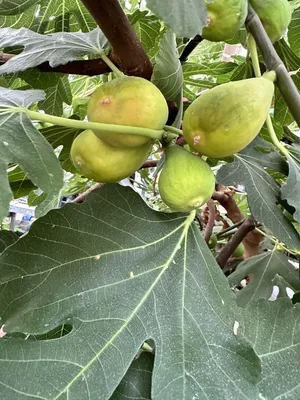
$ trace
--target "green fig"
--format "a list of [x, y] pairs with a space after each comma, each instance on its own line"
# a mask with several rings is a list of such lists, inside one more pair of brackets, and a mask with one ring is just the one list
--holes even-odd
[[218, 240], [216, 234], [213, 233], [210, 238], [208, 244], [209, 248], [211, 249], [215, 248], [215, 247], [217, 244]]
[[209, 166], [204, 160], [179, 146], [172, 145], [165, 150], [165, 160], [162, 171], [159, 177], [158, 186], [161, 197], [165, 204], [174, 212], [188, 212], [201, 206], [208, 201], [214, 192], [215, 184], [215, 177]]
[[133, 148], [118, 148], [109, 145], [100, 139], [90, 130], [85, 130], [76, 137], [72, 144], [70, 155], [72, 161], [79, 172], [87, 178], [100, 182], [117, 182], [129, 176], [139, 168], [147, 158], [152, 144], [147, 143], [139, 147]]
[[270, 39], [273, 43], [280, 39], [286, 30], [289, 25], [291, 21], [292, 15], [292, 8], [288, 0], [249, 0], [252, 6], [258, 15]]
[[[160, 91], [154, 84], [143, 78], [126, 76], [115, 79], [100, 86], [92, 95], [88, 104], [87, 115], [89, 121], [110, 124], [130, 126], [147, 128], [157, 130], [161, 130], [166, 123], [168, 118], [168, 108], [166, 100]], [[150, 141], [149, 137], [145, 136], [106, 132], [105, 130], [97, 130], [93, 132], [101, 139], [113, 146], [120, 147], [136, 147], [144, 144]]]
[[186, 141], [193, 149], [210, 158], [221, 158], [231, 156], [245, 148], [257, 135], [264, 124], [270, 108], [274, 92], [274, 84], [268, 79], [262, 77], [226, 83], [218, 86], [205, 92], [192, 102], [185, 112], [183, 120], [183, 134]]
[[232, 256], [237, 258], [242, 257], [245, 251], [245, 249], [243, 243], [240, 243], [236, 249], [234, 251], [232, 255]]
[[207, 26], [203, 28], [201, 36], [205, 39], [215, 42], [231, 40], [244, 23], [247, 15], [247, 0], [215, 0], [213, 1], [206, 1], [207, 13]]

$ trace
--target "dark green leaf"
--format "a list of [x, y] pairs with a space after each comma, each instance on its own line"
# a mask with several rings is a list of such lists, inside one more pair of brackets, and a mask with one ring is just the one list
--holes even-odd
[[235, 303], [235, 298], [225, 278], [193, 221], [193, 215], [165, 214], [152, 211], [132, 189], [114, 185], [106, 185], [99, 190], [93, 192], [83, 204], [72, 204], [51, 212], [34, 222], [28, 234], [6, 250], [0, 258], [0, 311], [5, 331], [42, 335], [64, 324], [72, 325], [72, 332], [56, 340], [29, 341], [7, 336], [0, 341], [1, 354], [0, 369], [4, 397], [9, 398], [18, 394], [18, 399], [26, 399], [38, 396], [47, 399], [87, 399], [92, 397], [98, 400], [109, 398], [125, 374], [144, 341], [150, 338], [154, 340], [156, 353], [152, 384], [152, 398], [157, 400], [190, 399], [203, 397], [207, 399], [226, 398], [257, 399], [256, 384], [260, 374], [260, 362], [246, 340], [241, 336], [234, 336], [233, 328], [235, 321], [241, 320], [240, 310]]
[[238, 285], [241, 281], [243, 279], [251, 275], [251, 280], [246, 286], [237, 293], [237, 304], [241, 307], [245, 307], [251, 302], [255, 301], [262, 298], [269, 299], [272, 293], [274, 284], [273, 280], [277, 274], [284, 279], [293, 290], [300, 290], [299, 272], [289, 261], [288, 257], [274, 250], [263, 253], [246, 260], [239, 264], [235, 272], [232, 273], [228, 278], [231, 285]]

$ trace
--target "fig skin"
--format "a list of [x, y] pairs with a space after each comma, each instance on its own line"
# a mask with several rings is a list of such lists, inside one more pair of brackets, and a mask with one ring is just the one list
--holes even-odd
[[267, 78], [262, 77], [226, 83], [209, 90], [198, 97], [187, 109], [184, 115], [182, 128], [184, 137], [191, 148], [210, 158], [218, 158], [229, 157], [242, 150], [256, 137], [263, 125], [269, 112], [274, 92], [274, 84]]
[[201, 206], [211, 198], [215, 188], [215, 177], [209, 166], [204, 160], [179, 146], [175, 145], [170, 145], [165, 151], [165, 155], [166, 159], [159, 177], [158, 186], [161, 197], [165, 204], [174, 212], [189, 212]]
[[208, 21], [208, 26], [204, 27], [201, 35], [203, 38], [213, 42], [226, 41], [232, 39], [245, 22], [248, 7], [247, 4], [247, 0], [227, 0], [226, 2], [223, 0], [215, 0], [210, 3], [206, 2]]
[[[92, 95], [89, 102], [87, 110], [88, 121], [110, 124], [140, 127], [157, 130], [161, 130], [166, 123], [168, 118], [168, 105], [163, 95], [155, 85], [147, 80], [139, 77], [125, 77], [117, 78], [100, 86]], [[150, 141], [149, 137], [143, 136], [107, 132], [101, 130], [97, 130], [93, 132], [101, 139], [112, 146], [121, 147], [138, 147]]]
[[287, 0], [249, 0], [252, 6], [258, 15], [272, 43], [274, 43], [281, 38], [284, 33], [289, 25], [291, 21], [292, 15], [292, 8]]
[[210, 238], [208, 244], [209, 248], [212, 249], [216, 247], [218, 240], [216, 234], [213, 233]]
[[100, 139], [90, 130], [85, 130], [76, 137], [72, 144], [70, 155], [70, 157], [74, 165], [81, 174], [90, 179], [92, 179], [98, 182], [118, 182], [134, 173], [143, 163], [147, 158], [153, 143], [148, 143], [136, 148], [118, 148], [109, 145]]

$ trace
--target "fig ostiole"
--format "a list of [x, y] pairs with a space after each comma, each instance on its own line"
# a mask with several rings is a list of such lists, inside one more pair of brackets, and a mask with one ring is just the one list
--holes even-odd
[[206, 1], [207, 13], [207, 26], [203, 28], [201, 36], [205, 39], [216, 42], [223, 41], [227, 41], [233, 38], [236, 33], [237, 33], [244, 23], [247, 15], [247, 0], [215, 0], [210, 2]]
[[88, 179], [92, 179], [98, 182], [117, 182], [129, 176], [139, 168], [147, 158], [151, 149], [152, 142], [144, 144], [138, 147], [132, 148], [121, 148], [111, 146], [96, 136], [92, 130], [85, 130], [76, 137], [72, 144], [70, 155], [71, 160], [79, 172]]
[[185, 112], [183, 120], [183, 134], [186, 141], [190, 147], [205, 156], [212, 158], [222, 158], [231, 156], [242, 150], [256, 137], [263, 125], [268, 115], [274, 93], [274, 83], [269, 79], [261, 77], [226, 83], [215, 87], [205, 92], [201, 95], [189, 106]]
[[[89, 122], [94, 122], [118, 125], [146, 128], [157, 130], [161, 130], [166, 123], [168, 118], [168, 108], [167, 103], [163, 95], [155, 85], [147, 80], [139, 77], [124, 76], [113, 80], [102, 85], [92, 94], [88, 104], [87, 115]], [[104, 130], [95, 130], [94, 133], [101, 139], [112, 146], [119, 147], [138, 147], [150, 141], [150, 137], [130, 134], [114, 133], [108, 132]]]
[[292, 15], [292, 7], [288, 0], [249, 0], [252, 6], [258, 15], [270, 39], [273, 43], [281, 38], [285, 32], [291, 21]]
[[165, 161], [159, 177], [158, 186], [160, 195], [164, 203], [174, 212], [189, 212], [200, 207], [210, 199], [215, 189], [215, 176], [207, 163], [199, 157], [177, 145], [171, 145], [165, 149]]

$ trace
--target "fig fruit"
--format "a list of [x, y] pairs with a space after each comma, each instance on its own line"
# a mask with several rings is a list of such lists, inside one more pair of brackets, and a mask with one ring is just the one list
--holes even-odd
[[208, 201], [214, 192], [215, 184], [215, 177], [209, 166], [204, 160], [179, 146], [172, 145], [165, 150], [165, 160], [162, 171], [160, 174], [158, 184], [159, 192], [164, 203], [174, 212], [188, 212], [201, 206]]
[[237, 248], [236, 248], [232, 254], [232, 256], [237, 258], [242, 257], [245, 251], [245, 249], [243, 243], [240, 243]]
[[270, 39], [273, 43], [280, 39], [289, 25], [291, 21], [292, 15], [292, 8], [288, 0], [249, 0], [252, 6], [258, 15]]
[[226, 2], [223, 0], [215, 0], [210, 2], [206, 1], [207, 13], [207, 26], [203, 28], [201, 36], [205, 39], [216, 42], [229, 40], [233, 38], [236, 33], [244, 23], [247, 15], [247, 0], [227, 0]]
[[87, 178], [100, 182], [117, 182], [129, 176], [139, 168], [147, 158], [152, 144], [147, 143], [139, 147], [133, 148], [120, 148], [111, 146], [100, 139], [90, 130], [85, 130], [76, 137], [72, 144], [70, 155], [72, 161], [79, 172]]
[[274, 84], [268, 79], [263, 77], [225, 83], [209, 90], [200, 96], [189, 106], [185, 112], [183, 120], [183, 134], [188, 144], [195, 150], [208, 157], [215, 158], [221, 158], [231, 156], [245, 148], [258, 134], [266, 119], [270, 108], [274, 91]]
[[210, 238], [208, 244], [209, 248], [211, 249], [215, 248], [215, 247], [217, 244], [218, 240], [216, 234], [213, 233]]
[[[168, 108], [166, 100], [158, 88], [153, 84], [147, 80], [139, 77], [127, 77], [117, 78], [100, 86], [92, 95], [88, 104], [87, 115], [89, 121], [110, 124], [130, 126], [161, 130], [166, 123], [168, 116]], [[112, 146], [121, 147], [136, 147], [150, 141], [149, 137], [126, 134], [106, 132], [105, 130], [98, 130], [93, 132], [101, 139]]]

